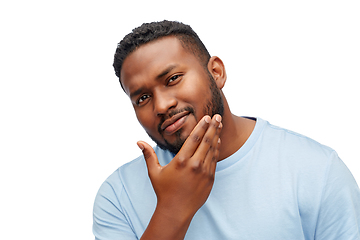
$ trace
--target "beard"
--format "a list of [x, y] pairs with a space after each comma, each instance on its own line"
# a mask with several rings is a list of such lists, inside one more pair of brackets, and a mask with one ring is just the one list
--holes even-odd
[[[180, 129], [175, 133], [175, 141], [171, 143], [166, 140], [163, 135], [163, 132], [161, 128], [162, 123], [168, 118], [174, 116], [174, 115], [184, 111], [187, 111], [194, 116], [198, 123], [198, 119], [196, 118], [195, 111], [192, 107], [187, 107], [180, 110], [174, 110], [170, 112], [167, 118], [163, 117], [160, 122], [158, 126], [158, 131], [162, 137], [165, 143], [161, 142], [154, 137], [148, 133], [149, 136], [161, 149], [169, 151], [176, 155], [180, 150], [187, 138], [181, 137], [182, 129]], [[211, 97], [207, 101], [205, 105], [203, 110], [203, 114], [212, 117], [216, 114], [223, 116], [224, 110], [224, 105], [220, 90], [218, 89], [214, 79], [208, 71], [209, 84], [209, 88], [211, 92]]]

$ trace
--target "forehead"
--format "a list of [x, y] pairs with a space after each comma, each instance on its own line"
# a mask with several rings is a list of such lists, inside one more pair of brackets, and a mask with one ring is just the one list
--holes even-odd
[[139, 80], [147, 81], [155, 79], [159, 74], [170, 66], [194, 66], [194, 64], [200, 65], [199, 61], [193, 54], [186, 50], [184, 48], [176, 37], [172, 36], [167, 36], [145, 44], [141, 46], [133, 52], [129, 54], [123, 63], [120, 75], [121, 82], [128, 95], [130, 85]]

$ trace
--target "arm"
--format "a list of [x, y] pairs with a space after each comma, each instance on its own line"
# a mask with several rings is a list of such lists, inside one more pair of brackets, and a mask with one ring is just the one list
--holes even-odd
[[197, 211], [206, 201], [211, 191], [213, 185], [217, 160], [219, 155], [220, 140], [219, 136], [222, 128], [221, 119], [220, 115], [215, 115], [211, 120], [209, 116], [206, 116], [199, 122], [190, 135], [179, 152], [169, 164], [163, 167], [159, 163], [156, 155], [152, 148], [146, 142], [138, 142], [138, 146], [142, 149], [147, 166], [150, 179], [157, 197], [157, 206], [147, 228], [141, 238], [143, 240], [149, 239], [166, 240], [170, 239], [175, 240], [184, 238], [191, 221], [194, 215]]
[[342, 161], [338, 157], [334, 151], [331, 157], [331, 161], [328, 168], [326, 181], [324, 185], [321, 204], [316, 229], [315, 239], [322, 240], [360, 240], [360, 191], [355, 180], [348, 169]]
[[[93, 233], [96, 240], [111, 240], [115, 239], [128, 240], [135, 240], [137, 239], [134, 233], [132, 225], [130, 226], [126, 216], [123, 212], [118, 197], [124, 190], [121, 182], [117, 178], [115, 181], [107, 179], [101, 186], [96, 196], [94, 204], [93, 213]], [[114, 178], [114, 175], [112, 175], [108, 178]], [[117, 190], [115, 193], [115, 188]]]

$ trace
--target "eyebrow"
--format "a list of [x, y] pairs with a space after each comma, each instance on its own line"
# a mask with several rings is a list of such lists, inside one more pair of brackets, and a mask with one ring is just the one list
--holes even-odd
[[130, 93], [130, 99], [131, 99], [135, 96], [139, 95], [143, 90], [143, 88], [140, 88]]
[[179, 65], [174, 64], [172, 65], [171, 65], [168, 67], [162, 72], [157, 76], [157, 79], [159, 79], [165, 76], [166, 75], [172, 70], [178, 66]]
[[[158, 75], [157, 75], [156, 79], [158, 80], [165, 76], [175, 68], [179, 66], [176, 64], [172, 64], [174, 65], [171, 65], [164, 70]], [[141, 86], [140, 88], [130, 93], [130, 99], [134, 98], [133, 97], [138, 95], [142, 93], [143, 92], [143, 88]]]

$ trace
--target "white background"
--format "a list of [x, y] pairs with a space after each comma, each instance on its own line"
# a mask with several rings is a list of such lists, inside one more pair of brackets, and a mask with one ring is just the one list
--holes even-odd
[[118, 167], [141, 153], [136, 146], [136, 140], [149, 140], [136, 119], [129, 101], [119, 85], [112, 68], [113, 55], [117, 44], [127, 33], [144, 22], [167, 19], [180, 21], [192, 25], [212, 54], [223, 58], [228, 74], [228, 80], [224, 89], [233, 114], [260, 117], [273, 124], [301, 133], [335, 149], [360, 183], [359, 123], [360, 37], [360, 2], [344, 0], [332, 1], [201, 1], [69, 1], [15, 1], [3, 1], [0, 5], [1, 42], [0, 47], [0, 183], [1, 199], [0, 210], [2, 239], [92, 239], [92, 206], [97, 191], [103, 181]]

